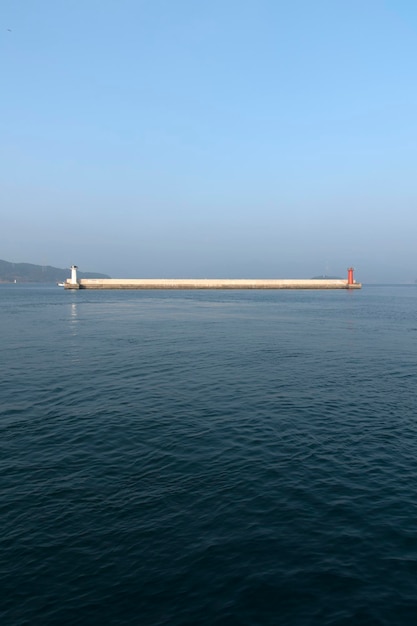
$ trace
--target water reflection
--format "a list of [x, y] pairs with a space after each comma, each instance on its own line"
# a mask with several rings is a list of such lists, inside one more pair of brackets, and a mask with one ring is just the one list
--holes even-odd
[[69, 327], [71, 339], [69, 349], [69, 355], [71, 363], [80, 363], [80, 350], [78, 336], [78, 330], [79, 318], [78, 303], [73, 301], [70, 305]]
[[77, 335], [77, 325], [79, 321], [78, 316], [78, 304], [74, 301], [71, 305], [70, 324], [71, 332], [73, 335]]

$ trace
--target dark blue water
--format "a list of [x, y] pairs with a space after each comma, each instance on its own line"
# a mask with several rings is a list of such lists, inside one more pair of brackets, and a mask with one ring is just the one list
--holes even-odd
[[56, 287], [0, 286], [0, 521], [0, 624], [5, 625], [94, 624], [197, 625], [390, 625], [417, 624], [417, 287], [367, 287], [357, 292], [338, 291], [66, 292]]

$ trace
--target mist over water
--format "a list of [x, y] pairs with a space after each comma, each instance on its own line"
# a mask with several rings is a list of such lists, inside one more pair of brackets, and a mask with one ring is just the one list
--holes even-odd
[[0, 363], [0, 513], [2, 524], [0, 539], [1, 624], [275, 625], [414, 624], [417, 613], [417, 442], [415, 381], [417, 372], [417, 287], [365, 287], [360, 291], [65, 292], [53, 286], [0, 286], [0, 332], [2, 352]]

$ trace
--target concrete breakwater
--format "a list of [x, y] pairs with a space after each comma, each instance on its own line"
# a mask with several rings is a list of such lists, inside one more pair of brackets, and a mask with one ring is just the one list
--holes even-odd
[[362, 285], [353, 280], [353, 269], [349, 267], [347, 280], [339, 279], [77, 279], [77, 266], [71, 266], [71, 278], [66, 280], [64, 284], [64, 289], [144, 289], [176, 289], [180, 290], [201, 289], [322, 289], [360, 289]]

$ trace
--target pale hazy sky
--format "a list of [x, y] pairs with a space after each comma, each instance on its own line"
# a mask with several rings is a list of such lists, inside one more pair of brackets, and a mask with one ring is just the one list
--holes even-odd
[[0, 7], [0, 259], [64, 267], [76, 262], [81, 270], [107, 273], [114, 277], [309, 277], [319, 274], [344, 275], [349, 264], [356, 266], [356, 278], [364, 282], [411, 281], [417, 278], [417, 2], [410, 0], [3, 0]]

